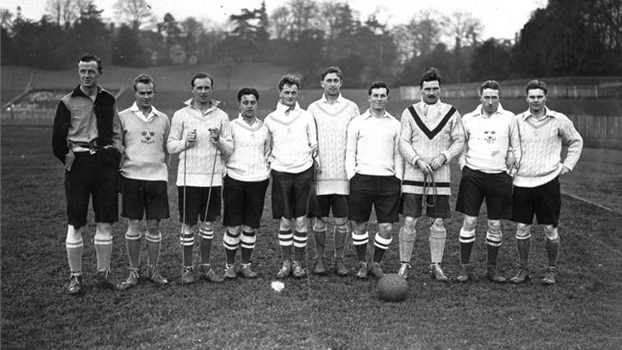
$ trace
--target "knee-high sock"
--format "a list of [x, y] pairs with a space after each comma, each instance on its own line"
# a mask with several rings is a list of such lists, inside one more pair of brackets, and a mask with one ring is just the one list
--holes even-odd
[[438, 228], [433, 225], [430, 229], [429, 243], [430, 247], [431, 257], [431, 262], [434, 264], [440, 264], [443, 258], [444, 250], [446, 239], [446, 229], [443, 227]]
[[302, 262], [304, 255], [304, 254], [306, 247], [308, 235], [307, 232], [294, 231], [294, 243], [293, 241], [294, 248], [294, 260], [300, 262]]
[[66, 248], [68, 260], [69, 265], [71, 273], [80, 274], [82, 273], [81, 267], [82, 265], [82, 260], [83, 250], [84, 246], [82, 236], [77, 240], [72, 240], [68, 236], [66, 240]]
[[367, 263], [367, 247], [369, 239], [369, 235], [367, 231], [363, 233], [359, 234], [352, 230], [352, 235], [353, 245], [354, 245], [358, 260], [361, 262]]
[[241, 238], [240, 237], [242, 232], [238, 231], [237, 235], [233, 233], [227, 229], [223, 237], [223, 244], [225, 249], [227, 264], [235, 264], [235, 259], [238, 247], [239, 247]]
[[106, 270], [110, 268], [110, 264], [112, 251], [112, 244], [113, 242], [112, 235], [101, 235], [98, 233], [95, 234], [94, 242], [97, 258], [97, 270], [100, 271]]
[[399, 246], [400, 262], [403, 264], [410, 264], [412, 257], [412, 253], [414, 248], [414, 244], [416, 239], [416, 230], [413, 230], [413, 232], [408, 232], [403, 226], [400, 230], [398, 238], [399, 238]]
[[182, 247], [183, 261], [183, 266], [193, 266], [193, 255], [194, 239], [194, 235], [192, 231], [188, 232], [181, 233], [180, 239], [180, 243]]
[[280, 230], [278, 233], [279, 244], [281, 248], [283, 261], [284, 260], [291, 260], [292, 247], [293, 243], [294, 236], [291, 230], [283, 231]]
[[241, 242], [241, 255], [242, 263], [246, 264], [250, 262], [251, 255], [256, 243], [256, 231], [255, 230], [251, 231], [242, 231]]
[[555, 267], [560, 245], [560, 241], [559, 237], [555, 240], [553, 240], [545, 239], [545, 247], [547, 255], [548, 261], [548, 265], [551, 267]]
[[464, 265], [469, 264], [472, 250], [476, 238], [475, 235], [475, 230], [468, 231], [462, 228], [459, 234], [460, 250], [460, 254], [461, 264]]
[[213, 236], [214, 238], [214, 233], [213, 229], [209, 229], [199, 228], [199, 234], [201, 238], [200, 243], [200, 258], [201, 264], [209, 264], [210, 262], [211, 251]]
[[497, 266], [497, 260], [500, 247], [502, 243], [502, 235], [501, 231], [495, 232], [488, 230], [486, 239], [487, 253], [487, 265]]
[[526, 236], [522, 237], [517, 236], [516, 238], [517, 248], [520, 260], [521, 267], [526, 268], [524, 269], [528, 268], [529, 264], [530, 243], [530, 239], [531, 235]]
[[325, 227], [324, 226], [323, 230], [319, 230], [313, 229], [314, 238], [316, 251], [316, 258], [323, 258], [325, 253], [325, 249], [327, 236], [327, 228]]
[[134, 235], [128, 231], [125, 236], [126, 242], [126, 247], [131, 268], [139, 268], [140, 261], [141, 239], [141, 234], [138, 232]]
[[145, 235], [146, 244], [148, 256], [148, 265], [155, 267], [158, 263], [161, 245], [162, 235], [159, 230], [156, 234], [147, 231]]
[[345, 247], [348, 233], [348, 229], [347, 225], [342, 225], [334, 227], [334, 238], [335, 258], [340, 259], [344, 257]]
[[382, 259], [384, 254], [392, 241], [392, 237], [388, 238], [381, 237], [379, 233], [376, 233], [375, 238], [374, 244], [375, 248], [374, 251], [373, 262], [378, 263], [380, 263]]

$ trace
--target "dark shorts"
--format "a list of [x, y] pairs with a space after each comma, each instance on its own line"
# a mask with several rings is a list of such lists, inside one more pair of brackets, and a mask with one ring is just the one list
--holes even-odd
[[273, 181], [272, 186], [272, 211], [274, 220], [283, 218], [291, 219], [307, 215], [313, 187], [313, 167], [310, 167], [309, 169], [297, 174], [274, 171], [271, 171]]
[[456, 211], [463, 213], [469, 216], [477, 217], [480, 211], [481, 205], [485, 198], [488, 217], [491, 220], [510, 219], [512, 214], [512, 177], [505, 172], [494, 174], [490, 174], [471, 169], [465, 165], [462, 171], [462, 177], [460, 182], [456, 205]]
[[166, 181], [151, 181], [131, 179], [122, 177], [122, 211], [121, 216], [132, 220], [142, 220], [144, 215], [147, 220], [157, 220], [166, 219], [170, 217], [168, 198], [168, 190]]
[[[211, 195], [209, 191], [210, 187], [186, 187], [185, 196], [186, 197], [187, 209], [184, 203], [184, 187], [179, 185], [178, 189], [180, 222], [184, 223], [188, 225], [193, 226], [197, 223], [199, 218], [202, 222], [213, 222], [220, 219], [221, 207], [221, 186], [211, 187]], [[206, 210], [209, 195], [209, 209], [206, 217]], [[185, 219], [184, 216], [184, 207], [185, 209]]]
[[68, 224], [78, 229], [86, 224], [90, 197], [92, 196], [93, 209], [95, 214], [95, 223], [113, 223], [118, 221], [118, 185], [120, 157], [119, 153], [115, 151], [107, 151], [105, 152], [98, 152], [92, 155], [88, 152], [76, 152], [74, 161], [70, 171], [65, 172], [65, 190], [67, 205]]
[[396, 176], [375, 176], [356, 174], [350, 181], [349, 210], [349, 219], [355, 222], [362, 223], [369, 221], [371, 214], [372, 204], [376, 213], [378, 223], [393, 223], [399, 221], [399, 216], [398, 214], [400, 202], [401, 181]]
[[316, 201], [317, 203], [315, 207], [312, 211], [311, 216], [316, 217], [328, 217], [331, 212], [331, 207], [333, 217], [339, 218], [348, 217], [348, 196], [346, 195], [330, 194], [332, 195], [324, 195], [316, 196]]
[[223, 196], [224, 209], [223, 226], [233, 226], [246, 225], [252, 228], [259, 228], [264, 206], [265, 196], [269, 183], [269, 179], [257, 182], [247, 182], [236, 180], [228, 176], [224, 177]]
[[431, 218], [451, 218], [451, 212], [448, 195], [438, 195], [435, 197], [431, 195], [426, 196], [425, 213], [424, 210], [423, 195], [420, 194], [404, 193], [402, 195], [400, 206], [400, 214], [414, 218], [420, 217], [424, 215]]
[[525, 224], [532, 224], [534, 215], [536, 215], [537, 223], [543, 225], [549, 225], [558, 226], [561, 207], [561, 201], [560, 184], [557, 177], [551, 181], [538, 187], [528, 188], [515, 186], [513, 193], [513, 200], [512, 221]]

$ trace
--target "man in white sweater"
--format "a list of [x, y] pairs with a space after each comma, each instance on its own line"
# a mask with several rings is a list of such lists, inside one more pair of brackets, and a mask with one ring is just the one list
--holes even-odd
[[430, 275], [436, 281], [447, 282], [448, 278], [441, 268], [447, 233], [443, 220], [451, 217], [449, 198], [451, 194], [451, 178], [449, 162], [461, 153], [464, 145], [464, 134], [460, 114], [452, 105], [441, 102], [440, 97], [442, 79], [438, 70], [432, 67], [421, 76], [420, 81], [421, 101], [408, 107], [402, 112], [401, 123], [400, 151], [405, 160], [405, 165], [400, 212], [405, 218], [403, 226], [399, 234], [399, 243], [401, 266], [397, 274], [407, 278], [416, 236], [416, 225], [419, 218], [425, 215], [433, 220], [429, 230], [430, 264]]
[[222, 282], [223, 278], [215, 273], [210, 264], [211, 247], [214, 236], [214, 222], [220, 218], [221, 206], [221, 191], [224, 168], [221, 153], [227, 147], [232, 147], [231, 129], [228, 115], [218, 107], [220, 101], [211, 98], [214, 84], [212, 77], [204, 73], [199, 73], [191, 79], [191, 86], [194, 97], [185, 102], [186, 106], [174, 113], [171, 125], [171, 130], [167, 143], [167, 148], [170, 153], [180, 153], [176, 184], [178, 188], [180, 221], [182, 222], [182, 232], [180, 236], [183, 257], [182, 284], [190, 284], [196, 282], [193, 263], [193, 251], [195, 231], [199, 219], [200, 223], [198, 228], [200, 241], [200, 261], [197, 273], [198, 277], [216, 283]]
[[168, 189], [168, 168], [166, 164], [166, 143], [170, 129], [170, 122], [167, 115], [157, 110], [152, 104], [155, 93], [155, 83], [149, 75], [138, 75], [133, 83], [135, 102], [131, 107], [119, 113], [122, 129], [124, 150], [120, 172], [122, 176], [122, 216], [128, 218], [128, 228], [125, 235], [127, 251], [130, 263], [128, 279], [119, 284], [119, 290], [134, 287], [139, 281], [141, 238], [140, 222], [146, 216], [146, 229], [145, 235], [148, 257], [148, 261], [145, 277], [155, 283], [163, 285], [168, 283], [167, 279], [160, 275], [157, 268], [162, 238], [160, 230], [160, 220], [169, 218]]
[[462, 173], [456, 205], [456, 210], [464, 214], [463, 224], [459, 235], [461, 264], [462, 270], [456, 280], [466, 282], [471, 279], [470, 257], [476, 237], [475, 231], [482, 202], [486, 200], [488, 230], [486, 234], [487, 260], [487, 278], [493, 282], [502, 283], [507, 281], [497, 270], [497, 257], [502, 242], [501, 219], [507, 220], [511, 219], [512, 195], [512, 179], [509, 173], [514, 166], [515, 159], [520, 157], [520, 141], [514, 114], [503, 109], [500, 103], [500, 88], [498, 82], [490, 79], [481, 85], [479, 90], [481, 104], [472, 112], [465, 115], [461, 120], [465, 131], [466, 147], [459, 160]]
[[[403, 171], [403, 160], [399, 151], [400, 123], [385, 110], [389, 99], [389, 88], [384, 82], [375, 82], [368, 89], [370, 108], [360, 116], [352, 120], [348, 128], [347, 138], [346, 171], [350, 184], [349, 207], [349, 218], [353, 223], [352, 237], [360, 267], [355, 277], [366, 280], [369, 271], [378, 279], [385, 275], [380, 267], [380, 263], [393, 238], [393, 223], [399, 221], [400, 188]], [[378, 223], [378, 231], [375, 235], [373, 261], [369, 270], [367, 262], [367, 249], [369, 238], [367, 227], [373, 205]]]
[[[317, 155], [317, 133], [313, 117], [308, 111], [301, 109], [297, 101], [298, 93], [301, 84], [299, 78], [293, 75], [284, 75], [278, 83], [279, 99], [275, 111], [269, 114], [265, 119], [265, 124], [268, 128], [272, 142], [270, 159], [272, 179], [272, 210], [274, 219], [279, 219], [280, 223], [278, 236], [283, 258], [283, 265], [277, 274], [277, 278], [286, 278], [291, 274], [298, 279], [307, 275], [302, 263], [307, 242], [308, 232], [307, 218], [309, 201], [314, 183], [314, 171], [313, 167], [314, 159]], [[292, 244], [294, 248], [294, 259], [292, 263]]]
[[345, 168], [347, 127], [352, 119], [360, 114], [358, 107], [355, 103], [345, 98], [341, 94], [343, 79], [342, 71], [337, 67], [331, 66], [322, 71], [320, 84], [324, 90], [323, 97], [309, 105], [308, 111], [314, 116], [318, 131], [319, 162], [320, 166], [318, 170], [316, 187], [317, 205], [311, 214], [315, 217], [313, 229], [316, 251], [316, 262], [314, 273], [320, 275], [325, 274], [325, 249], [327, 238], [327, 226], [331, 209], [333, 217], [334, 249], [334, 270], [336, 274], [343, 277], [348, 275], [348, 270], [343, 262], [344, 253], [347, 235], [349, 231], [348, 222], [348, 202], [349, 186]]
[[225, 278], [233, 279], [237, 277], [237, 271], [235, 263], [237, 249], [241, 251], [241, 266], [239, 271], [245, 278], [253, 278], [257, 276], [256, 272], [252, 271], [250, 258], [256, 242], [256, 231], [260, 226], [260, 222], [264, 206], [265, 195], [269, 182], [270, 169], [269, 165], [270, 143], [270, 134], [263, 122], [256, 117], [259, 98], [259, 92], [253, 88], [244, 88], [239, 91], [237, 96], [240, 113], [238, 118], [233, 120], [231, 124], [233, 143], [231, 148], [225, 147], [223, 152], [226, 163], [227, 173], [224, 179], [223, 194], [224, 211], [223, 224], [226, 227], [223, 238], [227, 261], [225, 269]]
[[[540, 225], [544, 226], [545, 242], [548, 264], [542, 283], [548, 285], [555, 284], [557, 271], [556, 264], [560, 243], [558, 224], [561, 206], [561, 199], [559, 177], [573, 170], [579, 160], [583, 146], [583, 139], [566, 116], [546, 108], [548, 86], [543, 81], [533, 80], [526, 85], [526, 100], [530, 108], [517, 116], [518, 129], [521, 143], [522, 153], [514, 182], [512, 220], [518, 223], [516, 236], [521, 268], [515, 277], [510, 280], [514, 283], [524, 283], [530, 279], [529, 267], [530, 233], [534, 215]], [[568, 144], [568, 150], [565, 159], [561, 161], [562, 144]]]

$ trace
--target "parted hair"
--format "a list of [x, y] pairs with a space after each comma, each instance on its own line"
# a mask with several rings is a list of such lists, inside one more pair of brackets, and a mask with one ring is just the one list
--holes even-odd
[[385, 88], [387, 93], [387, 97], [389, 94], [389, 88], [387, 84], [381, 81], [376, 82], [372, 83], [368, 89], [368, 95], [371, 96], [372, 89]]
[[423, 83], [425, 82], [434, 81], [438, 81], [440, 86], [442, 83], [442, 78], [440, 72], [437, 68], [433, 67], [432, 67], [425, 72], [424, 72], [420, 79], [420, 87], [423, 87]]
[[484, 89], [490, 89], [500, 91], [500, 87], [499, 83], [495, 80], [488, 80], [484, 82], [483, 82], [480, 87], [479, 89], [480, 97]]
[[147, 84], [151, 84], [153, 86], [154, 92], [155, 90], [155, 82], [153, 79], [153, 78], [146, 74], [141, 74], [134, 79], [133, 87], [134, 91], [136, 91], [138, 82], [139, 83]]
[[278, 90], [282, 92], [284, 85], [296, 85], [299, 90], [301, 87], [301, 82], [299, 78], [292, 74], [286, 74], [279, 80], [278, 85]]
[[98, 73], [101, 74], [103, 73], [103, 68], [101, 58], [95, 54], [91, 53], [85, 53], [80, 57], [79, 62], [90, 62], [94, 61], [97, 63]]
[[214, 80], [212, 76], [206, 73], [198, 73], [192, 78], [191, 83], [191, 87], [194, 88], [194, 84], [196, 79], [202, 79], [206, 78], [210, 79], [212, 90], [214, 87]]
[[238, 91], [237, 98], [238, 102], [242, 102], [241, 101], [242, 96], [247, 95], [254, 95], [257, 101], [259, 101], [259, 95], [258, 91], [254, 88], [250, 88], [246, 87]]
[[528, 94], [528, 91], [534, 89], [539, 89], [543, 90], [545, 95], [547, 95], [548, 91], [547, 85], [545, 82], [534, 79], [527, 84], [525, 91], [526, 94]]
[[326, 76], [327, 75], [333, 73], [337, 74], [340, 80], [343, 80], [343, 74], [340, 68], [336, 66], [331, 66], [322, 70], [321, 74], [321, 78], [322, 82], [323, 80]]

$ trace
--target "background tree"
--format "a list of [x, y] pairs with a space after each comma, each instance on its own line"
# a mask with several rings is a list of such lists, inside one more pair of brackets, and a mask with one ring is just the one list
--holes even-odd
[[88, 8], [89, 1], [85, 0], [47, 0], [45, 7], [46, 12], [57, 25], [59, 26], [63, 25], [67, 27], [71, 25], [74, 21], [80, 17], [82, 11]]
[[132, 29], [137, 33], [141, 24], [150, 23], [154, 22], [154, 16], [151, 9], [146, 0], [117, 0], [112, 7], [117, 20], [123, 23], [129, 24]]
[[127, 24], [123, 24], [119, 29], [113, 41], [112, 60], [113, 64], [132, 67], [144, 67], [148, 65], [148, 58], [141, 48], [138, 32], [131, 28]]

